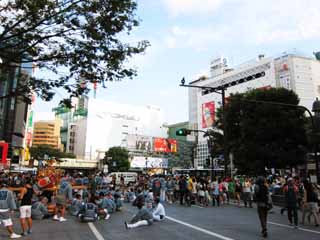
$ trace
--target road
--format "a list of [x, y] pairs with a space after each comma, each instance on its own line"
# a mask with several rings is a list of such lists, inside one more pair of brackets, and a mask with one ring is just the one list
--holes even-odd
[[[128, 230], [124, 228], [124, 221], [130, 219], [136, 209], [127, 204], [122, 212], [114, 213], [108, 221], [102, 220], [92, 223], [81, 223], [75, 218], [69, 217], [67, 222], [61, 223], [50, 220], [34, 221], [33, 234], [22, 239], [42, 240], [46, 239], [51, 240], [65, 239], [84, 240], [88, 239], [99, 240], [128, 240], [137, 239], [156, 240], [160, 239], [173, 240], [183, 239], [184, 240], [199, 239], [204, 240], [208, 239], [235, 240], [252, 240], [261, 239], [259, 222], [255, 208], [251, 209], [247, 208], [239, 208], [233, 205], [213, 208], [214, 207], [202, 208], [197, 206], [185, 207], [175, 204], [166, 206], [166, 210], [168, 217], [165, 221], [155, 223], [151, 226]], [[314, 240], [320, 239], [320, 229], [311, 225], [305, 225], [296, 230], [288, 226], [286, 216], [281, 216], [278, 209], [274, 209], [275, 213], [269, 215], [268, 223], [269, 235], [269, 239], [273, 240], [290, 238], [290, 240], [299, 240], [303, 239]], [[0, 230], [0, 239], [6, 239], [7, 235], [2, 227]], [[20, 229], [17, 218], [15, 219], [15, 228], [18, 233]]]

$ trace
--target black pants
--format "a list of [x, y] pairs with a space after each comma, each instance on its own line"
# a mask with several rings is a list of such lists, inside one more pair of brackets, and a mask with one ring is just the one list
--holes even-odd
[[288, 211], [288, 219], [291, 224], [292, 224], [292, 216], [294, 221], [295, 226], [299, 225], [298, 224], [298, 213], [297, 208], [296, 206], [290, 207], [289, 205], [287, 209]]
[[212, 198], [212, 206], [215, 206], [215, 202], [216, 202], [218, 207], [220, 206], [220, 195], [213, 195]]
[[180, 204], [183, 205], [184, 204], [184, 200], [186, 193], [186, 191], [182, 190], [180, 190]]
[[259, 205], [257, 209], [260, 222], [262, 230], [262, 232], [267, 232], [267, 217], [268, 211], [267, 207], [259, 207]]

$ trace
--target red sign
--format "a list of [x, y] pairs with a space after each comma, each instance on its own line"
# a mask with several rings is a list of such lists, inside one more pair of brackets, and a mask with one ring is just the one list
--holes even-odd
[[1, 155], [3, 156], [0, 156], [2, 161], [1, 162], [3, 166], [6, 166], [7, 165], [7, 161], [8, 147], [8, 143], [2, 142], [0, 142], [0, 148], [2, 148], [2, 153]]
[[156, 138], [154, 138], [154, 151], [159, 152], [173, 153], [177, 152], [177, 141], [174, 139]]
[[202, 128], [207, 128], [212, 127], [213, 124], [215, 120], [215, 103], [213, 102], [202, 103]]

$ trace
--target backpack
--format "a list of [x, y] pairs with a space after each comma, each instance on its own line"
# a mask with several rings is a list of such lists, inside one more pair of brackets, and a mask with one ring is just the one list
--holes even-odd
[[98, 217], [97, 210], [97, 206], [95, 204], [91, 203], [86, 203], [85, 205], [83, 214], [81, 216], [81, 220], [84, 222], [91, 222], [89, 221], [93, 222], [96, 221]]
[[161, 188], [161, 184], [160, 180], [157, 179], [155, 182], [155, 187], [157, 188]]

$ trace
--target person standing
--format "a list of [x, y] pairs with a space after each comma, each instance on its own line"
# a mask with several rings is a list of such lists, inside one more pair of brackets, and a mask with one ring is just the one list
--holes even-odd
[[7, 230], [10, 235], [10, 238], [13, 239], [19, 238], [22, 236], [15, 233], [14, 234], [13, 227], [13, 223], [10, 215], [10, 211], [12, 211], [16, 209], [16, 205], [12, 191], [11, 191], [7, 188], [6, 187], [5, 181], [2, 179], [0, 179], [0, 188], [1, 186], [0, 193], [0, 223], [1, 223], [5, 226]]
[[240, 182], [237, 178], [235, 185], [235, 189], [234, 187], [235, 191], [235, 194], [234, 192], [235, 198], [237, 202], [238, 207], [240, 207], [240, 203], [241, 197], [242, 187]]
[[319, 217], [318, 214], [318, 196], [312, 184], [313, 183], [307, 182], [305, 184], [305, 189], [304, 208], [302, 218], [302, 224], [304, 224], [305, 216], [308, 211], [309, 213], [309, 219], [313, 214], [315, 222], [315, 226], [318, 227], [320, 223]]
[[[65, 216], [66, 205], [72, 201], [72, 187], [70, 183], [68, 178], [65, 178], [61, 180], [60, 187], [58, 191], [58, 193], [56, 197], [56, 207], [55, 214], [53, 218], [53, 220], [59, 221], [62, 222], [66, 221]], [[60, 215], [60, 217], [57, 216]]]
[[267, 229], [267, 218], [269, 207], [269, 194], [267, 185], [266, 181], [264, 177], [261, 176], [257, 178], [257, 179], [254, 191], [255, 197], [257, 204], [257, 209], [260, 222], [262, 230], [261, 232], [263, 237], [265, 238], [268, 236]]
[[287, 181], [287, 184], [284, 189], [286, 203], [286, 207], [288, 212], [288, 219], [291, 226], [293, 224], [292, 219], [292, 213], [293, 215], [294, 223], [294, 227], [297, 228], [298, 228], [298, 187], [293, 183], [293, 179], [291, 178], [290, 177]]
[[187, 182], [185, 178], [185, 176], [182, 176], [180, 179], [179, 183], [180, 195], [180, 204], [183, 205], [184, 205], [184, 198], [186, 197], [187, 191]]
[[250, 180], [247, 178], [246, 178], [243, 184], [243, 198], [245, 207], [247, 207], [249, 205], [250, 208], [252, 208], [251, 191], [251, 187], [252, 187]]
[[[22, 236], [25, 236], [32, 233], [32, 223], [31, 212], [32, 202], [33, 192], [33, 188], [31, 184], [31, 180], [28, 178], [22, 191], [20, 197], [21, 202], [19, 210], [20, 210], [20, 219], [22, 230]], [[27, 229], [28, 226], [28, 231]]]

